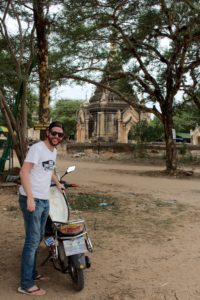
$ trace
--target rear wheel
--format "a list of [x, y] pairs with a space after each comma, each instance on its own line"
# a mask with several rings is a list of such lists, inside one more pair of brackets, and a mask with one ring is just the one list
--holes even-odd
[[75, 267], [75, 265], [73, 261], [70, 261], [69, 266], [69, 271], [73, 282], [77, 291], [81, 291], [84, 287], [84, 273], [83, 269], [79, 269]]
[[67, 271], [68, 267], [68, 259], [65, 254], [64, 246], [62, 241], [59, 241], [58, 250], [58, 261], [62, 271], [64, 274]]

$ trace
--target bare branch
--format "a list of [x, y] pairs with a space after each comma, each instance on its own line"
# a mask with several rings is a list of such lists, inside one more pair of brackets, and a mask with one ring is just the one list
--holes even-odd
[[163, 11], [166, 16], [166, 17], [168, 24], [168, 29], [172, 37], [174, 35], [173, 32], [172, 28], [173, 26], [172, 14], [171, 14], [166, 5], [165, 0], [160, 0], [161, 6], [162, 11]]
[[7, 3], [6, 10], [5, 11], [2, 19], [4, 23], [7, 13], [8, 13], [8, 11], [9, 7], [12, 1], [13, 0], [8, 0]]
[[4, 97], [1, 91], [0, 92], [0, 108], [4, 117], [9, 130], [9, 132], [11, 136], [14, 146], [16, 146], [18, 144], [16, 138], [14, 134], [14, 130], [12, 124], [13, 126], [12, 121], [13, 123], [13, 117], [11, 122], [10, 115], [10, 111], [9, 111]]
[[19, 15], [14, 7], [13, 3], [11, 3], [11, 6], [14, 14], [17, 21], [19, 31], [20, 47], [20, 51], [19, 60], [21, 63], [23, 55], [24, 51], [24, 46], [23, 35], [21, 23], [19, 16]]
[[121, 27], [119, 25], [115, 24], [112, 25], [121, 33], [121, 34], [123, 38], [127, 44], [127, 45], [134, 56], [137, 60], [140, 66], [140, 67], [144, 74], [146, 80], [148, 80], [154, 87], [156, 91], [157, 95], [159, 95], [160, 99], [161, 102], [162, 100], [162, 93], [158, 84], [154, 77], [150, 74], [142, 61], [141, 56], [138, 54], [135, 46], [134, 43], [137, 45], [137, 41], [133, 39], [133, 41], [130, 40], [123, 31]]

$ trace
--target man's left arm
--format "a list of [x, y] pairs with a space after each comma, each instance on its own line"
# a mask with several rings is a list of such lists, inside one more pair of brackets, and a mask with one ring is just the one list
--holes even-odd
[[65, 189], [64, 185], [60, 183], [55, 173], [53, 173], [52, 176], [52, 180], [56, 185], [58, 189], [62, 192], [64, 189], [65, 191]]

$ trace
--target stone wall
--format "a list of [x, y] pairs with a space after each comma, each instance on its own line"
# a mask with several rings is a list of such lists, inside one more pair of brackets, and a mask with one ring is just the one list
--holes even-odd
[[[64, 148], [66, 152], [71, 153], [75, 153], [82, 152], [90, 150], [90, 152], [96, 153], [100, 153], [105, 151], [109, 151], [113, 153], [134, 153], [132, 154], [142, 152], [142, 151], [148, 155], [146, 156], [155, 157], [164, 157], [165, 155], [166, 148], [164, 143], [150, 143], [143, 145], [132, 144], [114, 143], [106, 143], [101, 142], [97, 143], [66, 143], [68, 144], [62, 146], [62, 152]], [[179, 143], [177, 146], [178, 155], [183, 155], [184, 150], [185, 154], [189, 154], [196, 157], [196, 156], [200, 156], [200, 145], [185, 144]]]

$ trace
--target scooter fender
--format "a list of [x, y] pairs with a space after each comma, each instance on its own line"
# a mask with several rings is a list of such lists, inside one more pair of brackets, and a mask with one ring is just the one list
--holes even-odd
[[86, 268], [86, 264], [85, 255], [84, 253], [79, 253], [81, 254], [77, 254], [70, 256], [70, 258], [73, 262], [76, 268], [79, 269], [84, 269]]

